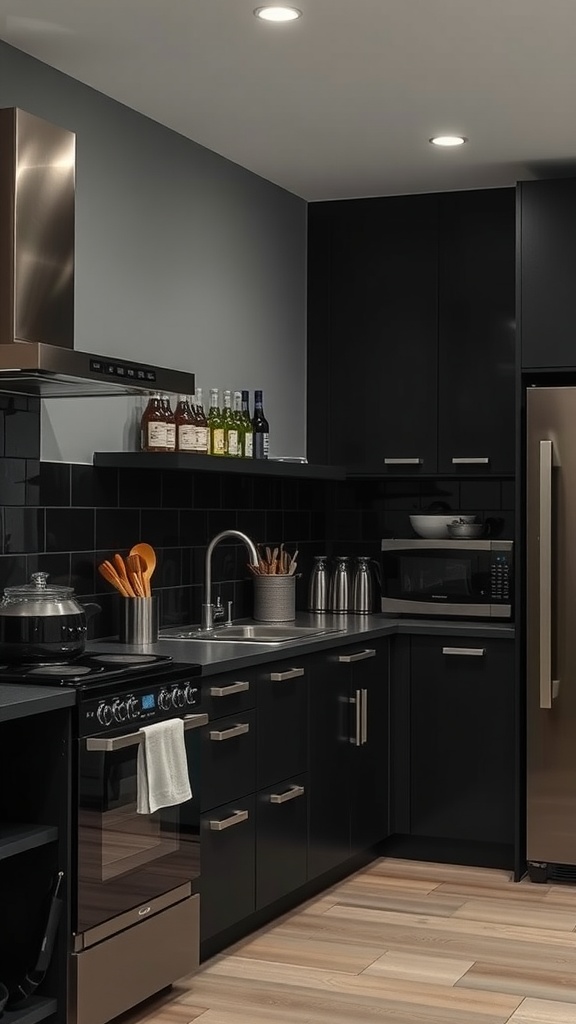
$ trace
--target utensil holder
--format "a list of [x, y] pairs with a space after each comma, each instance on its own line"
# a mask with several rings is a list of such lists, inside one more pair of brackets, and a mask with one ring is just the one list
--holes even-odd
[[253, 616], [256, 621], [273, 622], [293, 621], [296, 617], [295, 608], [295, 576], [281, 575], [269, 576], [263, 575], [254, 577], [254, 603]]
[[120, 601], [119, 637], [121, 642], [134, 645], [145, 645], [155, 643], [158, 639], [158, 609], [156, 597], [144, 598], [125, 598]]

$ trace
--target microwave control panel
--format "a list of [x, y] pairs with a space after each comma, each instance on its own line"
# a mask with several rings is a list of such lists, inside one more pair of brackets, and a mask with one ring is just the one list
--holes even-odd
[[493, 558], [491, 566], [491, 578], [490, 582], [491, 592], [491, 600], [495, 602], [508, 602], [510, 598], [510, 588], [511, 566], [507, 556], [504, 554], [495, 554]]

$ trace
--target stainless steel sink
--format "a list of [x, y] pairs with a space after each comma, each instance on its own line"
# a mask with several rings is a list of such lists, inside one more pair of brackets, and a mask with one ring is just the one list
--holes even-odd
[[160, 631], [160, 639], [181, 640], [221, 641], [275, 644], [344, 632], [344, 630], [336, 628], [325, 628], [312, 626], [250, 624], [244, 625], [219, 626], [209, 631], [202, 631], [197, 629], [177, 628]]

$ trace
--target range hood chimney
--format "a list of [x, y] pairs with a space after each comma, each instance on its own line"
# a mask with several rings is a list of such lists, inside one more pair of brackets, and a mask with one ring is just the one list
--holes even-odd
[[42, 397], [71, 397], [131, 395], [155, 391], [194, 394], [195, 384], [194, 374], [74, 350], [73, 343], [74, 319], [74, 258], [75, 134], [17, 108], [0, 108], [0, 392]]

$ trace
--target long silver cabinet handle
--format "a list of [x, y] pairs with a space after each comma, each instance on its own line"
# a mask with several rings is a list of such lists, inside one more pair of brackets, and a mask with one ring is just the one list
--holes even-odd
[[218, 698], [224, 697], [243, 692], [249, 691], [250, 687], [250, 681], [239, 681], [223, 687], [217, 686], [211, 686], [209, 690], [209, 696]]
[[368, 693], [367, 689], [362, 689], [361, 694], [362, 698], [361, 709], [361, 744], [365, 744], [368, 739]]
[[[88, 738], [86, 741], [86, 750], [89, 752], [113, 752], [128, 747], [138, 745], [143, 742], [144, 734], [138, 730], [134, 732], [120, 736], [97, 738]], [[185, 731], [191, 730], [207, 724], [209, 719], [207, 714], [196, 714], [183, 718]]]
[[490, 461], [490, 457], [453, 457], [450, 462], [455, 465], [487, 465]]
[[486, 648], [468, 648], [446, 647], [442, 647], [442, 655], [452, 655], [463, 656], [480, 657], [484, 656], [486, 652]]
[[423, 459], [419, 458], [384, 458], [384, 465], [419, 465], [423, 464]]
[[540, 709], [550, 709], [558, 692], [559, 680], [552, 680], [552, 473], [555, 462], [554, 446], [552, 440], [541, 440], [539, 446], [539, 466], [540, 472], [539, 495], [539, 645]]
[[305, 791], [305, 787], [298, 785], [290, 786], [290, 789], [280, 794], [270, 794], [270, 802], [273, 804], [283, 804], [296, 798], [304, 795]]
[[342, 663], [352, 663], [371, 658], [376, 656], [376, 649], [364, 649], [366, 650], [350, 655], [342, 655], [338, 656], [338, 661]]
[[306, 671], [302, 668], [294, 668], [281, 672], [271, 672], [270, 677], [271, 681], [284, 681], [303, 676]]
[[250, 729], [249, 723], [240, 723], [230, 728], [222, 731], [216, 730], [210, 730], [209, 735], [210, 740], [215, 741], [223, 741], [248, 733]]
[[236, 811], [228, 818], [220, 820], [210, 820], [209, 825], [211, 831], [220, 831], [239, 824], [248, 819], [249, 815], [248, 811], [240, 810], [241, 811]]
[[355, 697], [349, 699], [350, 703], [355, 705], [355, 736], [349, 740], [354, 746], [360, 746], [362, 742], [361, 731], [361, 711], [362, 697], [361, 690], [357, 689], [355, 692]]

